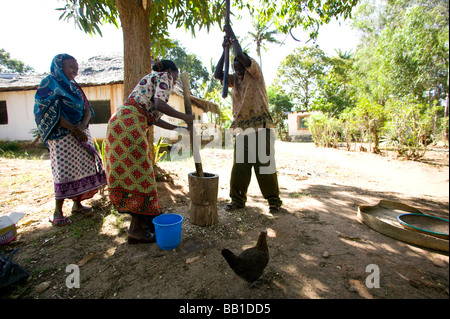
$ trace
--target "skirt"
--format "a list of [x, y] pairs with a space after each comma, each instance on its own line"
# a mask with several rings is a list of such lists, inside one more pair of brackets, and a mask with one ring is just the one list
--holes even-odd
[[94, 145], [89, 129], [84, 129], [88, 137], [87, 142], [80, 142], [73, 134], [69, 134], [59, 139], [53, 140], [49, 140], [48, 146], [49, 148], [55, 195], [55, 199], [59, 200], [66, 199], [71, 199], [75, 201], [79, 201], [91, 198], [96, 194], [98, 190], [106, 184], [106, 178], [101, 159]]
[[117, 209], [119, 213], [128, 213], [136, 216], [140, 218], [152, 218], [161, 214], [161, 212], [152, 162], [149, 153], [149, 148], [147, 135], [149, 119], [145, 111], [133, 105], [122, 105], [118, 110], [110, 119], [108, 124], [105, 149], [105, 165], [109, 194], [111, 202]]

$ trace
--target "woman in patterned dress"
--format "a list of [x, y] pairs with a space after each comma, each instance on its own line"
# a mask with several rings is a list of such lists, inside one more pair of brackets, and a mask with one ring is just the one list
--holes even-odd
[[96, 149], [88, 127], [89, 121], [94, 112], [83, 92], [74, 79], [77, 75], [78, 69], [78, 64], [75, 58], [67, 54], [58, 54], [52, 61], [50, 74], [42, 80], [36, 92], [34, 109], [35, 119], [39, 132], [44, 143], [49, 150], [53, 177], [55, 196], [55, 210], [53, 216], [49, 221], [56, 226], [65, 226], [72, 222], [69, 218], [65, 217], [62, 211], [63, 204], [65, 199], [73, 199], [72, 213], [92, 213], [92, 208], [83, 206], [80, 201], [93, 197], [100, 187], [106, 184], [106, 178], [101, 159]]
[[179, 112], [167, 104], [172, 89], [178, 77], [178, 69], [172, 61], [162, 60], [152, 67], [153, 72], [145, 76], [136, 86], [125, 102], [110, 119], [108, 123], [105, 151], [105, 164], [110, 200], [120, 213], [128, 213], [132, 217], [128, 232], [128, 243], [131, 244], [155, 242], [154, 226], [152, 222], [153, 218], [161, 214], [160, 206], [152, 163], [149, 152], [149, 142], [147, 136], [148, 129], [152, 124], [165, 129], [173, 130], [179, 127], [166, 122], [161, 119], [162, 113], [183, 120], [188, 123], [193, 123], [194, 116]]

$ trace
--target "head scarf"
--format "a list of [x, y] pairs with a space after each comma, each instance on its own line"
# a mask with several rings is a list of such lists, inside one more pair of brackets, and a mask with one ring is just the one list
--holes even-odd
[[94, 115], [92, 108], [85, 97], [81, 89], [74, 80], [69, 81], [63, 73], [63, 61], [72, 57], [67, 54], [60, 54], [55, 56], [51, 63], [50, 74], [42, 80], [35, 95], [34, 115], [37, 126], [42, 139], [46, 144], [48, 140], [58, 139], [66, 135], [70, 132], [59, 125], [61, 115], [73, 124], [79, 124], [82, 120], [85, 108], [89, 107]]

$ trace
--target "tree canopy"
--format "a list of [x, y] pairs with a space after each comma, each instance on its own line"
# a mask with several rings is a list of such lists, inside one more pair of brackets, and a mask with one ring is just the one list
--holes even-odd
[[319, 80], [324, 73], [326, 58], [325, 53], [317, 46], [304, 46], [296, 49], [284, 59], [278, 69], [278, 74], [285, 89], [289, 96], [296, 101], [298, 110], [309, 110], [318, 87]]
[[[350, 17], [352, 9], [360, 0], [329, 0], [291, 1], [287, 0], [279, 1], [260, 0], [256, 2], [248, 0], [236, 0], [231, 2], [232, 6], [238, 10], [248, 8], [252, 14], [256, 13], [260, 16], [261, 25], [269, 25], [268, 21], [273, 21], [279, 32], [286, 34], [293, 28], [300, 27], [311, 31], [311, 36], [316, 37], [318, 33], [317, 26], [327, 23], [334, 17], [342, 16], [346, 18]], [[195, 31], [204, 28], [208, 30], [213, 25], [218, 24], [221, 28], [224, 20], [224, 0], [218, 0], [207, 1], [199, 0], [182, 1], [166, 0], [152, 1], [140, 0], [131, 0], [123, 2], [131, 8], [131, 2], [138, 2], [145, 10], [149, 10], [148, 21], [154, 49], [154, 53], [164, 52], [165, 48], [170, 45], [168, 29], [168, 25], [174, 25], [178, 28], [183, 27], [195, 36]], [[119, 27], [118, 20], [120, 15], [119, 4], [122, 0], [66, 0], [66, 5], [56, 10], [62, 11], [60, 19], [73, 19], [80, 29], [90, 34], [101, 34], [101, 24], [110, 23]]]
[[[223, 1], [218, 0], [210, 1], [203, 1], [199, 0], [189, 1], [177, 1], [169, 0], [151, 1], [129, 0], [122, 3], [123, 9], [130, 9], [136, 5], [149, 12], [147, 22], [150, 27], [150, 34], [153, 53], [155, 55], [165, 53], [167, 48], [173, 45], [169, 33], [168, 29], [170, 25], [174, 25], [178, 28], [183, 27], [188, 30], [195, 36], [195, 30], [205, 28], [208, 30], [214, 24], [222, 22], [224, 16]], [[120, 3], [124, 0], [66, 0], [66, 5], [56, 10], [63, 11], [59, 19], [71, 20], [73, 19], [79, 28], [89, 34], [97, 34], [102, 35], [101, 30], [101, 26], [106, 23], [109, 23], [119, 27], [118, 21], [120, 16]]]
[[248, 32], [248, 36], [250, 37], [251, 41], [255, 43], [257, 56], [259, 57], [260, 63], [261, 68], [262, 66], [262, 62], [261, 49], [266, 49], [265, 43], [281, 43], [274, 36], [278, 32], [275, 30], [269, 30], [272, 24], [266, 25], [268, 24], [261, 23], [259, 17], [257, 17], [252, 20], [252, 25], [254, 30]]
[[448, 0], [363, 0], [357, 9], [352, 19], [353, 26], [360, 32], [362, 38], [354, 53], [337, 51], [335, 56], [326, 56], [319, 48], [309, 47], [298, 48], [285, 58], [280, 66], [279, 74], [291, 97], [297, 99], [297, 108], [309, 111], [319, 111], [321, 114], [313, 113], [309, 122], [311, 133], [321, 140], [320, 145], [335, 146], [339, 135], [347, 140], [347, 145], [353, 140], [373, 142], [372, 151], [379, 152], [379, 143], [396, 147], [400, 155], [408, 158], [417, 159], [423, 156], [429, 143], [437, 141], [441, 135], [448, 144], [449, 64], [449, 7]]
[[363, 78], [362, 82], [372, 97], [382, 104], [390, 97], [399, 97], [407, 95], [411, 95], [422, 101], [428, 101], [431, 95], [436, 99], [445, 98], [445, 92], [448, 92], [448, 85], [449, 15], [448, 0], [411, 0], [407, 1], [389, 0], [376, 6], [370, 2], [364, 2], [358, 9], [353, 20], [354, 24], [363, 35], [363, 40], [355, 55], [356, 66]]
[[280, 33], [287, 34], [291, 32], [294, 28], [300, 27], [309, 32], [311, 38], [317, 38], [320, 26], [329, 23], [332, 18], [342, 17], [346, 19], [350, 17], [353, 9], [360, 0], [312, 0], [306, 1], [302, 0], [284, 1], [260, 0], [256, 10], [257, 10], [262, 18], [262, 22], [267, 24], [273, 20], [275, 25]]
[[25, 65], [25, 63], [21, 61], [11, 58], [9, 53], [4, 50], [5, 49], [0, 49], [0, 73], [15, 72], [20, 73], [20, 74], [32, 71], [34, 69], [29, 66]]
[[196, 95], [201, 95], [201, 86], [209, 80], [209, 72], [203, 64], [199, 59], [194, 53], [188, 53], [186, 49], [178, 41], [174, 41], [174, 46], [169, 48], [166, 55], [165, 54], [165, 59], [172, 60], [177, 66], [180, 70], [180, 72], [186, 72], [190, 74], [190, 85], [192, 92]]

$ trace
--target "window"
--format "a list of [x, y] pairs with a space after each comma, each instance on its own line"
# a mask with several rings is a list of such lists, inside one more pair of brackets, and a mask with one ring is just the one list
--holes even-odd
[[298, 130], [307, 129], [306, 118], [306, 116], [298, 116], [297, 118], [297, 122], [298, 126], [297, 128]]
[[110, 100], [93, 100], [89, 101], [95, 113], [95, 117], [91, 117], [91, 124], [99, 124], [108, 123], [109, 120], [111, 116], [111, 111]]
[[0, 101], [0, 125], [4, 124], [8, 124], [8, 119], [7, 108], [6, 101]]

